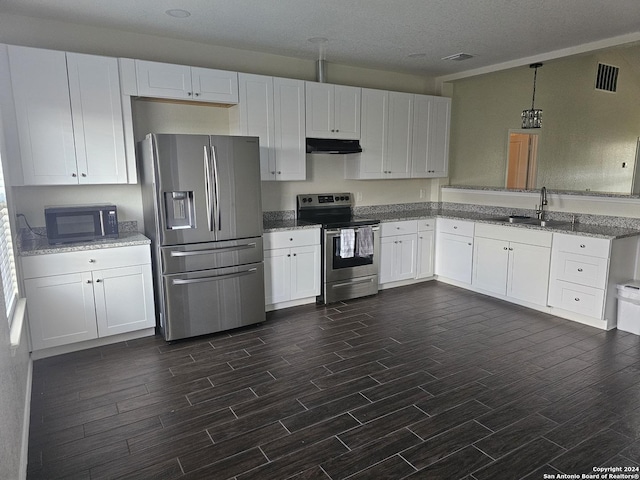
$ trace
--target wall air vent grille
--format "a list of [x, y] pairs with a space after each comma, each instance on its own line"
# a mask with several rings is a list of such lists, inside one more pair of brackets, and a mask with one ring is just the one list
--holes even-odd
[[619, 67], [599, 63], [598, 66], [596, 81], [595, 86], [596, 90], [611, 92], [617, 92], [617, 84], [619, 71]]

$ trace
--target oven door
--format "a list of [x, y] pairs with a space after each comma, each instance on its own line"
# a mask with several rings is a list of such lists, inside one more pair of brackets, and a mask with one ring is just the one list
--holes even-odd
[[[346, 280], [359, 277], [376, 275], [378, 274], [379, 254], [379, 225], [371, 226], [373, 241], [373, 255], [361, 256], [356, 253], [352, 256], [343, 259], [341, 255], [341, 229], [326, 229], [324, 232], [324, 257], [323, 279], [324, 283], [328, 283], [340, 280]], [[355, 244], [358, 245], [358, 237], [361, 231], [360, 227], [354, 227], [355, 235]]]

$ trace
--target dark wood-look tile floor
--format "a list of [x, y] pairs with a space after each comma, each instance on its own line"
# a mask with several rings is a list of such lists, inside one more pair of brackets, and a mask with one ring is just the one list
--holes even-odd
[[436, 282], [428, 282], [326, 307], [313, 305], [272, 312], [264, 324], [227, 333], [169, 344], [158, 338], [148, 338], [41, 360], [34, 363], [28, 479], [41, 479], [305, 479], [541, 479], [545, 473], [587, 474], [596, 466], [640, 466], [640, 337], [613, 330], [608, 333]]

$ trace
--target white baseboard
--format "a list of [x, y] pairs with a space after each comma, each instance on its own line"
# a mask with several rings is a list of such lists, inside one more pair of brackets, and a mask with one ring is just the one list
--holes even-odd
[[124, 333], [76, 343], [32, 351], [31, 358], [35, 360], [82, 350], [140, 338], [155, 335], [155, 327]]
[[29, 359], [26, 385], [25, 402], [23, 417], [22, 438], [19, 473], [19, 480], [26, 480], [27, 476], [28, 454], [29, 440], [30, 420], [31, 400], [33, 376], [33, 361]]

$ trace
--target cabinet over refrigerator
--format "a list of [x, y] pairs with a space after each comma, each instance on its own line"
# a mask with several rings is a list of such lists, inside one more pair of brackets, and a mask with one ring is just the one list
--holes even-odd
[[261, 322], [265, 319], [264, 296], [261, 190], [258, 137], [169, 134], [149, 134], [139, 145], [145, 232], [152, 240], [154, 275], [160, 328], [167, 341], [212, 333]]

